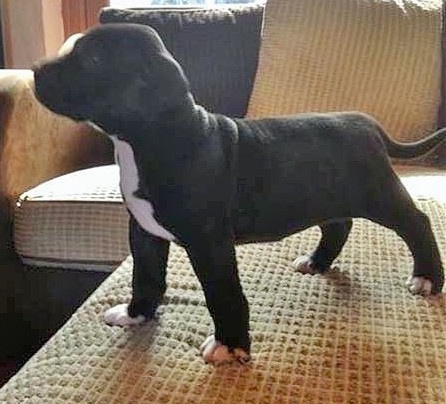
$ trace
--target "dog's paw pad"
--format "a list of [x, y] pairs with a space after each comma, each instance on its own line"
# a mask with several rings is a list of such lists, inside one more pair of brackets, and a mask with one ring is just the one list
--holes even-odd
[[318, 268], [313, 261], [311, 257], [305, 255], [300, 257], [299, 257], [293, 261], [292, 266], [294, 269], [303, 274], [308, 274], [313, 275], [318, 274], [321, 272]]
[[105, 322], [109, 325], [116, 326], [122, 326], [120, 327], [128, 326], [137, 325], [142, 323], [146, 321], [146, 317], [142, 315], [138, 315], [137, 317], [130, 317], [128, 313], [128, 304], [120, 304], [107, 310], [104, 314], [104, 318]]
[[428, 296], [432, 293], [432, 289], [433, 287], [432, 283], [429, 279], [419, 276], [410, 276], [406, 282], [406, 286], [407, 288], [412, 294], [417, 295]]
[[236, 348], [231, 352], [228, 347], [217, 341], [213, 335], [210, 335], [204, 342], [200, 347], [200, 351], [205, 363], [210, 363], [216, 366], [227, 364], [234, 362], [238, 362], [242, 364], [246, 364], [250, 359], [250, 355], [240, 348]]

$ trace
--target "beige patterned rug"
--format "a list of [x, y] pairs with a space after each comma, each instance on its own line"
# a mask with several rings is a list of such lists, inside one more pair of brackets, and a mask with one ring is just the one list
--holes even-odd
[[[412, 259], [404, 243], [392, 232], [364, 220], [356, 220], [347, 245], [336, 263], [339, 268], [324, 276], [302, 275], [293, 271], [290, 264], [295, 257], [314, 248], [319, 236], [318, 229], [311, 229], [277, 243], [247, 245], [237, 249], [243, 286], [250, 302], [253, 362], [247, 366], [234, 365], [217, 368], [204, 364], [198, 353], [198, 347], [212, 329], [201, 291], [183, 250], [178, 247], [172, 248], [169, 262], [168, 289], [158, 320], [134, 329], [111, 328], [105, 325], [101, 316], [106, 308], [130, 298], [131, 260], [125, 261], [88, 300], [56, 335], [0, 391], [0, 402], [15, 403], [329, 403], [446, 403], [446, 295], [426, 299], [411, 296], [403, 286], [412, 264]], [[446, 204], [420, 199], [419, 205], [431, 217], [444, 262], [446, 260]]]

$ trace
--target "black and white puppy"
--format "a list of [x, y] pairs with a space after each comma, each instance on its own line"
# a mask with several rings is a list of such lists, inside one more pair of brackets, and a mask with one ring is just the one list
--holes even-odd
[[321, 226], [322, 238], [316, 250], [294, 263], [303, 273], [324, 273], [341, 251], [351, 229], [353, 217], [366, 218], [396, 231], [407, 244], [414, 257], [414, 269], [406, 284], [411, 293], [425, 295], [442, 292], [444, 276], [438, 248], [427, 217], [417, 209], [392, 168], [388, 157], [412, 158], [428, 152], [446, 138], [446, 130], [441, 130], [420, 142], [404, 145], [392, 141], [376, 121], [362, 113], [311, 113], [276, 119], [234, 119], [211, 113], [195, 103], [186, 78], [180, 66], [166, 49], [157, 33], [147, 25], [111, 24], [94, 28], [78, 39], [71, 50], [53, 60], [40, 63], [34, 68], [36, 96], [50, 110], [78, 121], [87, 121], [98, 127], [113, 140], [121, 173], [121, 190], [130, 215], [130, 243], [134, 261], [132, 298], [129, 305], [118, 305], [105, 313], [106, 322], [115, 325], [137, 324], [153, 317], [166, 289], [166, 265], [170, 241], [177, 242], [185, 248], [204, 291], [206, 302], [215, 326], [214, 334], [201, 346], [204, 360], [215, 364], [235, 360], [247, 362], [250, 352], [248, 304], [240, 284], [234, 247], [237, 243], [277, 240], [311, 226]]

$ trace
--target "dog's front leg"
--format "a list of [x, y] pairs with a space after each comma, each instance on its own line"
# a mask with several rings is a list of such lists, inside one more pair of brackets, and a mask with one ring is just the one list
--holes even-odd
[[215, 334], [209, 337], [201, 347], [202, 355], [205, 361], [217, 365], [234, 361], [245, 363], [249, 360], [250, 345], [249, 330], [249, 313], [248, 304], [242, 290], [238, 273], [234, 246], [232, 240], [226, 239], [211, 240], [208, 238], [195, 242], [187, 248], [189, 256], [195, 271], [203, 288], [208, 309], [214, 321]]
[[169, 248], [170, 243], [143, 230], [136, 220], [131, 215], [129, 227], [129, 234], [130, 246], [133, 258], [132, 298], [130, 304], [119, 304], [106, 311], [104, 315], [105, 320], [108, 324], [122, 326], [138, 324], [154, 317], [157, 308], [166, 290], [166, 270]]

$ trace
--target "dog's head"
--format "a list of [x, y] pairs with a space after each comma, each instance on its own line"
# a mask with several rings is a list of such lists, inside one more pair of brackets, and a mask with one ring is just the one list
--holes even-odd
[[160, 114], [181, 104], [185, 98], [190, 98], [189, 85], [180, 66], [166, 49], [156, 31], [147, 26], [132, 24], [106, 24], [90, 30], [84, 35], [71, 39], [56, 59], [39, 62], [34, 68], [35, 90], [38, 100], [52, 111], [76, 120], [93, 122], [107, 131], [113, 122], [132, 122], [157, 120]]

